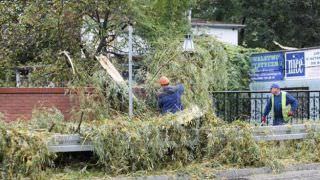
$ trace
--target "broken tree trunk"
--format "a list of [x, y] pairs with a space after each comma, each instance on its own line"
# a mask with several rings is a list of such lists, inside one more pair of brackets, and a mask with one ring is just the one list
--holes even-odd
[[124, 85], [125, 83], [124, 79], [123, 78], [114, 66], [107, 57], [103, 55], [98, 55], [100, 56], [96, 56], [97, 59], [101, 65], [107, 72], [115, 82], [119, 85]]
[[[116, 83], [120, 86], [124, 86], [124, 87], [128, 88], [128, 87], [125, 81], [119, 72], [114, 66], [111, 62], [107, 57], [103, 55], [98, 55], [100, 56], [96, 56], [96, 58], [99, 62], [101, 65], [107, 72]], [[136, 101], [138, 100], [133, 94], [133, 100]]]

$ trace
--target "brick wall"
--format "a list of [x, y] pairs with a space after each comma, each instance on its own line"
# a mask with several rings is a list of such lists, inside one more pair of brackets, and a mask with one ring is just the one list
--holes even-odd
[[4, 114], [5, 118], [5, 121], [13, 121], [19, 118], [26, 119], [30, 119], [31, 115], [33, 109], [40, 106], [49, 107], [55, 107], [61, 111], [64, 115], [66, 119], [70, 118], [70, 112], [72, 107], [74, 103], [71, 100], [70, 96], [66, 93], [68, 89], [62, 88], [0, 88], [0, 112]]

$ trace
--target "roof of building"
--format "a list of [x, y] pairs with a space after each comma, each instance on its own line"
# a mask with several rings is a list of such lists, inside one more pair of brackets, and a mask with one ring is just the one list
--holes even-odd
[[232, 29], [240, 29], [245, 27], [245, 25], [241, 24], [229, 23], [213, 21], [209, 21], [200, 19], [192, 19], [192, 27], [201, 26], [203, 26], [215, 28]]

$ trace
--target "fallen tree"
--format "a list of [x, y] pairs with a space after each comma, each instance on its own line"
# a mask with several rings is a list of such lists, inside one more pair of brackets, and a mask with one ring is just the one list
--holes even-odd
[[[180, 48], [181, 43], [179, 39], [172, 39], [169, 43], [160, 39], [155, 45], [155, 50], [150, 52], [140, 64], [142, 68], [136, 73], [137, 78], [143, 79], [143, 84], [138, 84], [146, 91], [146, 97], [135, 102], [135, 117], [130, 121], [126, 113], [128, 106], [128, 89], [114, 69], [121, 67], [115, 58], [110, 60], [114, 67], [108, 66], [108, 62], [103, 61], [103, 68], [99, 65], [87, 71], [74, 60], [74, 67], [78, 75], [74, 79], [74, 83], [70, 88], [76, 89], [80, 107], [74, 110], [82, 115], [84, 120], [79, 129], [79, 124], [73, 122], [53, 121], [49, 112], [47, 116], [34, 116], [31, 124], [22, 122], [15, 124], [6, 124], [2, 126], [2, 141], [0, 149], [2, 167], [8, 168], [1, 168], [2, 176], [14, 178], [20, 174], [32, 176], [38, 174], [48, 167], [55, 158], [55, 154], [47, 153], [47, 148], [43, 145], [47, 137], [54, 133], [72, 133], [76, 131], [93, 142], [95, 154], [98, 158], [97, 164], [110, 174], [117, 174], [133, 172], [140, 170], [152, 170], [164, 168], [170, 165], [185, 165], [191, 162], [205, 158], [211, 159], [213, 164], [229, 164], [243, 166], [261, 166], [271, 164], [275, 166], [268, 153], [257, 144], [252, 137], [250, 126], [246, 124], [227, 125], [216, 118], [212, 112], [210, 91], [228, 88], [232, 77], [229, 73], [230, 61], [233, 57], [228, 56], [227, 47], [214, 39], [207, 37], [195, 39], [197, 45], [195, 54], [184, 54]], [[157, 111], [155, 93], [159, 87], [157, 80], [162, 74], [169, 77], [173, 83], [183, 83], [186, 90], [183, 96], [183, 102], [187, 108], [198, 106], [201, 110], [201, 115], [194, 116], [199, 111], [189, 111], [161, 116]], [[7, 153], [13, 151], [17, 153], [21, 153], [23, 157], [10, 161]], [[89, 85], [93, 88], [93, 92], [78, 91], [80, 86]], [[18, 133], [23, 132], [26, 137], [22, 139], [17, 136], [11, 136], [13, 131]], [[45, 135], [33, 130], [46, 128]], [[30, 141], [34, 134], [41, 139]], [[6, 139], [12, 139], [15, 143], [6, 143]], [[26, 153], [21, 146], [33, 151]], [[238, 137], [244, 137], [239, 145]], [[43, 111], [40, 115], [47, 115]], [[105, 69], [112, 70], [107, 73]], [[39, 165], [34, 167], [35, 162]]]
[[[277, 142], [257, 142], [254, 138], [254, 126], [238, 121], [231, 124], [227, 124], [214, 117], [211, 113], [202, 114], [197, 109], [192, 109], [182, 114], [170, 114], [159, 117], [137, 117], [130, 121], [124, 116], [111, 120], [84, 122], [80, 131], [84, 140], [90, 140], [94, 146], [95, 162], [94, 168], [100, 169], [110, 175], [116, 175], [130, 173], [138, 171], [150, 171], [185, 166], [191, 163], [205, 161], [213, 168], [221, 169], [221, 167], [269, 167], [276, 171], [281, 170], [287, 163], [310, 162], [318, 162], [320, 158], [320, 133], [313, 131], [312, 126], [308, 131], [308, 137], [303, 140], [292, 140]], [[56, 133], [73, 133], [78, 125], [72, 122], [60, 124], [49, 133], [47, 128], [40, 130], [38, 125], [24, 122], [0, 125], [0, 170], [2, 178], [6, 179], [30, 176], [45, 179], [47, 170], [55, 166], [54, 161], [59, 154], [49, 152], [46, 145], [48, 138]], [[55, 114], [49, 115], [44, 118], [49, 118]]]

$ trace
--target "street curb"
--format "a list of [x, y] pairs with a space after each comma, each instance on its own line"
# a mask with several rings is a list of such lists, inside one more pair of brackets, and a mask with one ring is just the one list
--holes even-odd
[[177, 176], [171, 175], [158, 175], [156, 176], [149, 176], [133, 177], [122, 177], [112, 178], [112, 180], [189, 180], [191, 179], [190, 176], [186, 175], [175, 175]]
[[[253, 168], [237, 169], [233, 169], [221, 171], [216, 173], [215, 176], [218, 179], [232, 179], [243, 178], [247, 176], [262, 174], [269, 174], [273, 173], [273, 170], [271, 168], [265, 167], [261, 167], [263, 168]], [[309, 164], [304, 164], [290, 165], [281, 170], [281, 174], [283, 172], [293, 171], [310, 170], [320, 170], [320, 163], [313, 163]]]
[[[254, 168], [234, 169], [230, 169], [216, 172], [215, 174], [215, 178], [218, 179], [239, 179], [244, 178], [244, 179], [249, 176], [263, 174], [272, 174], [273, 170], [271, 168], [265, 167], [261, 167], [263, 168]], [[161, 175], [133, 177], [120, 177], [110, 178], [113, 180], [188, 180], [192, 179], [189, 175], [185, 174], [181, 175]], [[302, 164], [290, 165], [281, 170], [280, 173], [292, 171], [313, 170], [320, 170], [320, 163], [312, 163], [310, 164]]]

